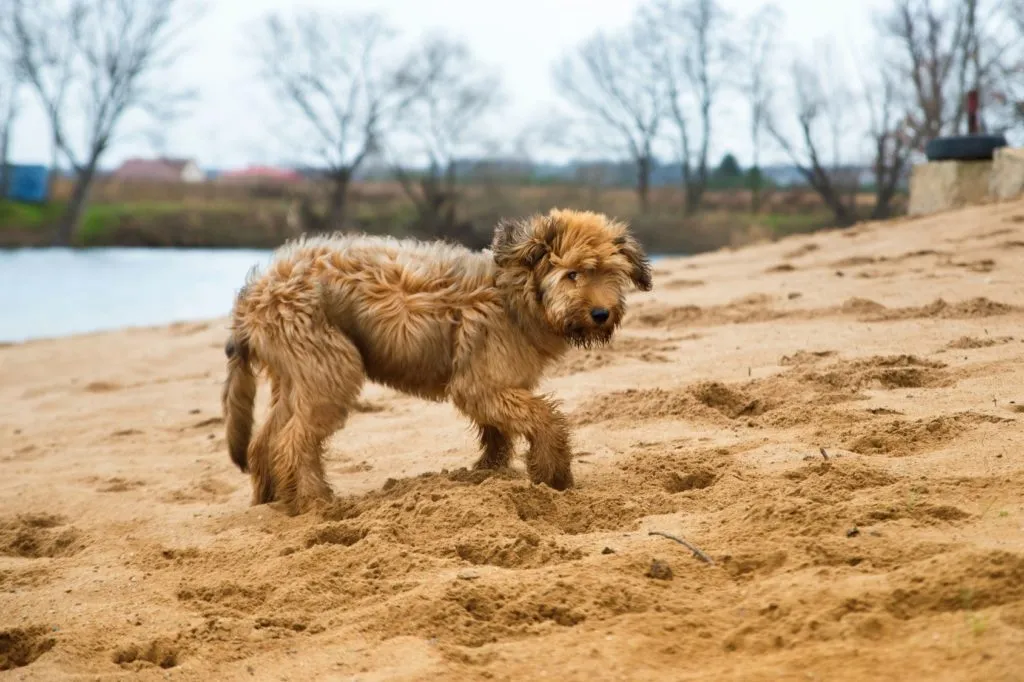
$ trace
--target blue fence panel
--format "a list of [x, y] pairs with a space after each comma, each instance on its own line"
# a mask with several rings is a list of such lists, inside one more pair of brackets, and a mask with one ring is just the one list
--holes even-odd
[[49, 185], [49, 171], [47, 167], [42, 165], [12, 165], [8, 167], [9, 177], [8, 198], [16, 201], [31, 202], [42, 202], [47, 200]]

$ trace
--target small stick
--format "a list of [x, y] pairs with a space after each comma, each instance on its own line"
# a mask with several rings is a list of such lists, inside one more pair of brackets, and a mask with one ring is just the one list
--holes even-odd
[[829, 457], [823, 447], [819, 448], [820, 453], [826, 461], [829, 461]]
[[713, 565], [715, 562], [706, 554], [698, 548], [684, 539], [677, 536], [660, 531], [649, 531], [649, 535], [654, 535], [661, 536], [674, 541], [686, 547], [692, 552], [695, 557], [706, 563]]

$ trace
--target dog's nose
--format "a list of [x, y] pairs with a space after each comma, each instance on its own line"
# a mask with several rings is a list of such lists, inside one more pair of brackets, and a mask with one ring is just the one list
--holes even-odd
[[608, 310], [604, 308], [595, 308], [591, 310], [591, 316], [594, 321], [599, 325], [605, 323], [608, 319], [610, 314]]

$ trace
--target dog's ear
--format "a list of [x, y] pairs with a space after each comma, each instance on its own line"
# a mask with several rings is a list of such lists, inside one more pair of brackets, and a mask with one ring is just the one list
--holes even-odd
[[531, 270], [550, 252], [551, 246], [545, 218], [536, 217], [531, 219], [521, 220], [501, 220], [496, 226], [491, 248], [496, 263], [501, 267], [520, 267]]
[[650, 291], [653, 287], [651, 267], [646, 254], [637, 240], [629, 234], [615, 238], [614, 242], [620, 253], [627, 259], [631, 267], [630, 278], [638, 289], [642, 291]]

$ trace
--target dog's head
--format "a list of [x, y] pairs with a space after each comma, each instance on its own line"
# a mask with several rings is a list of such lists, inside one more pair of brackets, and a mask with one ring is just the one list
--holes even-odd
[[580, 347], [607, 342], [621, 322], [625, 311], [625, 294], [630, 285], [647, 292], [652, 288], [651, 271], [648, 258], [625, 224], [596, 213], [565, 210], [553, 210], [546, 215], [537, 215], [525, 219], [501, 221], [497, 226], [491, 248], [499, 270], [499, 285], [512, 293], [517, 307], [521, 306], [541, 317], [554, 332]]

